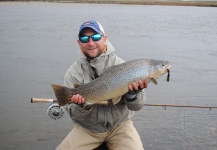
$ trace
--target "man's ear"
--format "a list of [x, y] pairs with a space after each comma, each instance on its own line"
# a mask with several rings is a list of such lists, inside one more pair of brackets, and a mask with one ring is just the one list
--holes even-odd
[[77, 42], [80, 47], [80, 40], [78, 38]]
[[105, 34], [103, 37], [105, 43], [106, 45], [107, 37]]

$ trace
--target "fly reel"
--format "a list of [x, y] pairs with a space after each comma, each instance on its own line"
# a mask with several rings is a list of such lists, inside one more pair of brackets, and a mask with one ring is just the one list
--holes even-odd
[[48, 107], [47, 111], [47, 115], [52, 119], [56, 120], [62, 118], [64, 115], [64, 108], [62, 105], [61, 107], [57, 104], [59, 103], [53, 103]]

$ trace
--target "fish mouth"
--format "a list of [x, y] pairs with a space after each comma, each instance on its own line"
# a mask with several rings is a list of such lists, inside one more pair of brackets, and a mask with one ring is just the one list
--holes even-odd
[[166, 61], [162, 63], [162, 66], [164, 66], [164, 68], [170, 69], [172, 67], [168, 61]]
[[171, 65], [167, 65], [167, 69], [170, 69], [172, 66]]

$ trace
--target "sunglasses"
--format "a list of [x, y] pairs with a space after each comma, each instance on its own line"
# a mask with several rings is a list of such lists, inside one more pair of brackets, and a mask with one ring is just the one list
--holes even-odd
[[101, 40], [102, 36], [101, 34], [94, 34], [90, 36], [80, 36], [79, 38], [80, 42], [84, 43], [88, 43], [91, 37], [92, 41], [97, 41]]

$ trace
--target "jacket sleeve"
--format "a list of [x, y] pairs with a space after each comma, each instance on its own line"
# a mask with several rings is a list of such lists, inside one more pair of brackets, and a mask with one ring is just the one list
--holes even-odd
[[77, 74], [80, 74], [76, 71], [74, 70], [78, 70], [75, 63], [74, 64], [70, 66], [70, 67], [66, 72], [64, 76], [64, 86], [71, 88], [74, 88], [74, 84], [81, 85], [80, 81], [75, 78], [75, 74], [76, 76], [80, 76]]
[[86, 118], [91, 112], [91, 110], [92, 108], [88, 110], [87, 110], [76, 104], [67, 104], [66, 106], [66, 110], [67, 110], [69, 114], [73, 121], [74, 120], [84, 120], [84, 118]]
[[129, 101], [125, 98], [123, 96], [124, 101], [128, 108], [129, 109], [135, 111], [137, 111], [141, 109], [144, 105], [146, 97], [144, 90], [145, 89], [142, 90], [138, 93], [137, 94], [135, 100], [131, 101]]
[[[66, 110], [67, 110], [70, 116], [73, 120], [81, 120], [86, 117], [86, 116], [90, 114], [91, 110], [92, 109], [86, 110], [82, 107], [80, 105], [74, 104], [67, 104], [66, 106]], [[74, 86], [72, 85], [76, 84], [78, 85], [83, 84], [79, 82], [73, 75], [73, 74], [78, 73], [73, 71], [74, 70], [76, 70], [76, 67], [72, 65], [66, 72], [64, 78], [64, 86], [71, 88], [74, 88]]]

